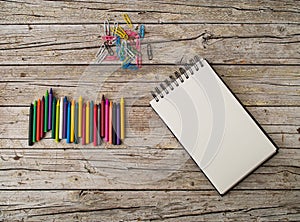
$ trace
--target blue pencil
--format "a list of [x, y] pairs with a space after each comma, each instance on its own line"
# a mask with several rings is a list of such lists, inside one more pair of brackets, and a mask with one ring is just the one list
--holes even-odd
[[90, 133], [89, 131], [90, 135], [90, 142], [93, 142], [93, 128], [95, 127], [93, 127], [94, 111], [94, 104], [92, 100], [90, 103]]
[[71, 104], [72, 103], [68, 102], [67, 118], [67, 143], [70, 143], [70, 136], [71, 120]]

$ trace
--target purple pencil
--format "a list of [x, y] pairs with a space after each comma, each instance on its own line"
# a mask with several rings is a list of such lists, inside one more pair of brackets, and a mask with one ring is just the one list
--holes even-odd
[[117, 143], [115, 144], [119, 145], [121, 144], [120, 135], [121, 137], [120, 132], [121, 131], [120, 127], [121, 129], [120, 124], [120, 103], [117, 103]]
[[48, 112], [48, 130], [51, 130], [52, 126], [52, 109], [53, 93], [52, 88], [50, 88], [49, 99], [49, 104], [48, 109], [49, 107]]
[[67, 137], [66, 133], [67, 135], [67, 106], [68, 104], [67, 97], [64, 97], [63, 106], [63, 133], [62, 138], [66, 138]]

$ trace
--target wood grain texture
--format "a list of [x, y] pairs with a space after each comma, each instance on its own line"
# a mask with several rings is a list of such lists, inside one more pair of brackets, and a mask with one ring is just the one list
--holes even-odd
[[[300, 220], [299, 196], [300, 192], [300, 78], [299, 67], [300, 35], [299, 1], [246, 1], [228, 0], [222, 1], [196, 0], [136, 1], [78, 0], [74, 1], [2, 0], [0, 4], [0, 206], [0, 221], [296, 221]], [[279, 148], [278, 153], [247, 177], [222, 198], [148, 104], [152, 98], [149, 91], [175, 71], [188, 55], [196, 54], [205, 57], [228, 86], [236, 95]], [[124, 95], [126, 103], [126, 139], [121, 146], [102, 145], [96, 148], [92, 144], [84, 146], [53, 141], [49, 131], [43, 140], [28, 148], [27, 142], [29, 104], [40, 97], [51, 87], [56, 97], [66, 96], [77, 99], [80, 94], [87, 100], [99, 101], [102, 94], [115, 101]], [[124, 27], [123, 14], [127, 12], [135, 25], [145, 24], [146, 35], [142, 45], [143, 67], [135, 72], [121, 69], [118, 62], [95, 63], [95, 55], [101, 43], [104, 20], [117, 21]], [[146, 43], [151, 43], [154, 57], [150, 62], [146, 55]]]

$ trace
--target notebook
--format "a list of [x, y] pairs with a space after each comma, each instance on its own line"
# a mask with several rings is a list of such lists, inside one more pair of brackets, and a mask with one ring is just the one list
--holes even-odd
[[179, 141], [219, 193], [223, 195], [250, 173], [277, 152], [277, 148], [275, 144], [244, 107], [211, 67], [205, 59], [195, 56], [195, 60], [191, 59], [189, 63], [175, 72], [175, 77], [172, 75], [158, 86], [151, 93], [154, 99], [149, 102], [151, 106]]

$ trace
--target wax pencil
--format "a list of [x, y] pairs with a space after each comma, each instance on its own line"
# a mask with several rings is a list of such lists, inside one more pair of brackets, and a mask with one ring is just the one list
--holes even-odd
[[120, 115], [121, 121], [120, 119], [121, 125], [121, 140], [124, 140], [125, 136], [125, 111], [124, 98], [122, 97], [120, 101], [120, 113], [121, 111]]
[[112, 116], [113, 110], [113, 103], [114, 102], [110, 101], [109, 114], [109, 143], [112, 144], [112, 126], [113, 128], [112, 124], [112, 120], [113, 114]]
[[74, 130], [74, 143], [77, 144], [78, 144], [78, 110], [79, 112], [78, 102], [76, 102], [75, 107], [75, 115], [74, 119], [75, 117], [75, 121], [74, 125], [75, 123]]
[[119, 145], [121, 144], [120, 137], [121, 131], [120, 127], [121, 129], [120, 120], [120, 105], [121, 104], [117, 103], [117, 109], [116, 113], [117, 117], [116, 116], [117, 122], [117, 137], [116, 144]]
[[94, 146], [97, 146], [98, 142], [97, 144], [97, 112], [98, 112], [97, 108], [97, 104], [95, 104], [93, 108], [94, 109], [93, 128], [94, 128], [93, 131], [93, 142]]
[[54, 96], [52, 99], [52, 118], [51, 116], [52, 123], [52, 127], [51, 125], [52, 131], [52, 139], [55, 139], [55, 129], [56, 113], [56, 99]]
[[52, 102], [53, 98], [53, 92], [51, 87], [50, 89], [49, 97], [48, 102], [49, 100], [48, 109], [48, 130], [51, 130], [52, 124], [52, 109], [53, 111], [52, 107], [53, 101]]
[[37, 116], [37, 102], [35, 99], [34, 103], [34, 107], [33, 120], [33, 135], [32, 142], [36, 142], [36, 132]]
[[105, 137], [105, 102], [104, 95], [102, 96], [101, 105], [101, 136], [102, 138]]
[[63, 113], [64, 103], [64, 99], [65, 98], [61, 97], [60, 102], [60, 109], [59, 113], [60, 111], [59, 126], [59, 139], [63, 139]]
[[61, 100], [57, 99], [56, 110], [56, 114], [55, 129], [55, 141], [58, 142], [59, 142], [59, 130], [60, 114], [60, 101]]
[[33, 105], [31, 102], [29, 113], [29, 123], [28, 138], [28, 146], [32, 146], [34, 144], [33, 141], [33, 122], [34, 110]]
[[41, 102], [41, 115], [40, 130], [40, 139], [42, 139], [44, 135], [44, 107], [45, 99], [43, 95]]
[[72, 100], [71, 107], [71, 121], [70, 136], [70, 142], [73, 143], [74, 141], [74, 131], [75, 117], [74, 119], [75, 111], [75, 102], [76, 101]]
[[78, 105], [79, 106], [78, 109], [78, 137], [81, 137], [82, 135], [82, 98], [80, 95]]
[[99, 105], [97, 107], [98, 112], [97, 113], [97, 144], [100, 145], [101, 143], [101, 137], [100, 132], [101, 134], [100, 130], [101, 132], [101, 105], [99, 102]]
[[109, 140], [109, 101], [110, 100], [106, 99], [105, 108], [105, 141], [108, 142]]
[[47, 132], [48, 130], [48, 116], [49, 110], [48, 106], [49, 100], [48, 90], [47, 89], [45, 96], [45, 100], [44, 115], [44, 132]]
[[89, 131], [90, 137], [90, 142], [93, 142], [93, 129], [94, 127], [93, 128], [94, 123], [93, 125], [94, 119], [93, 121], [94, 113], [94, 104], [92, 100], [90, 103], [90, 133]]
[[37, 119], [36, 134], [36, 140], [39, 141], [40, 139], [40, 130], [41, 124], [40, 126], [41, 122], [41, 103], [40, 99], [38, 99], [37, 106]]
[[115, 145], [116, 145], [116, 105], [117, 104], [113, 103], [113, 119], [112, 117], [113, 123], [112, 138], [112, 144]]
[[90, 126], [90, 105], [88, 101], [86, 104], [86, 121], [85, 119], [86, 123], [86, 136], [85, 134], [86, 138], [86, 144], [89, 144], [90, 140], [89, 142], [90, 137], [89, 133], [90, 129], [89, 126], [90, 128], [89, 124]]
[[70, 130], [71, 126], [71, 102], [68, 102], [67, 115], [67, 143], [70, 143], [70, 134], [71, 132], [70, 133], [71, 128]]
[[67, 98], [65, 95], [63, 103], [63, 138], [66, 138], [67, 136], [67, 120], [68, 104]]
[[86, 105], [87, 104], [83, 103], [82, 110], [82, 145], [85, 145], [86, 139], [86, 135], [85, 137], [86, 132], [85, 127], [86, 129]]

